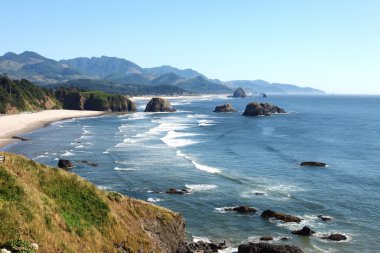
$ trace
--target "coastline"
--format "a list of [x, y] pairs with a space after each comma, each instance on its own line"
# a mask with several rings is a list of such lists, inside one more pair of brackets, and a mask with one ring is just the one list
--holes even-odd
[[12, 137], [13, 136], [27, 133], [37, 129], [45, 126], [56, 121], [74, 118], [78, 118], [95, 116], [99, 116], [104, 114], [108, 112], [102, 111], [93, 111], [71, 110], [66, 110], [60, 109], [58, 110], [46, 110], [37, 112], [27, 113], [25, 112], [17, 114], [5, 115], [0, 116], [0, 148], [1, 148], [15, 141]]

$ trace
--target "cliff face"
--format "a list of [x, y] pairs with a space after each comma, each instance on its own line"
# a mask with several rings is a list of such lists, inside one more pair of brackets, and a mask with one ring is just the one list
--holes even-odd
[[0, 248], [8, 247], [16, 242], [22, 242], [25, 248], [32, 243], [38, 244], [39, 248], [38, 252], [167, 252], [175, 253], [185, 238], [185, 222], [181, 215], [164, 208], [157, 206], [116, 193], [100, 190], [90, 183], [75, 175], [60, 169], [52, 168], [42, 165], [18, 155], [0, 152], [5, 158], [5, 163], [0, 163]]
[[103, 92], [97, 91], [92, 91], [82, 92], [74, 90], [58, 90], [55, 95], [58, 100], [61, 101], [63, 109], [80, 110], [94, 110], [99, 111], [122, 112], [135, 112], [136, 108], [135, 104], [129, 99], [124, 96], [120, 95], [107, 94]]

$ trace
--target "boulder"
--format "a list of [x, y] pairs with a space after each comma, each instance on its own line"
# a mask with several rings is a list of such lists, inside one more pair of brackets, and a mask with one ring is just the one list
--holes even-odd
[[183, 194], [188, 193], [188, 190], [184, 189], [178, 190], [180, 189], [171, 188], [165, 192], [168, 194]]
[[228, 248], [228, 246], [226, 242], [216, 243], [200, 241], [196, 242], [189, 242], [191, 243], [185, 242], [184, 241], [177, 252], [178, 253], [187, 253], [200, 252], [209, 253], [214, 252], [218, 252], [218, 250], [222, 250]]
[[322, 162], [308, 161], [307, 161], [305, 162], [300, 163], [300, 166], [317, 167], [326, 167], [327, 164]]
[[228, 103], [223, 105], [217, 106], [215, 107], [214, 112], [225, 112], [223, 113], [232, 112], [237, 112], [232, 106], [230, 103]]
[[336, 241], [342, 241], [347, 240], [347, 237], [345, 235], [337, 233], [333, 233], [328, 236], [322, 237], [320, 238], [322, 239]]
[[260, 240], [263, 241], [269, 241], [273, 240], [273, 237], [271, 236], [264, 236], [260, 237]]
[[250, 243], [246, 244], [242, 244], [238, 246], [238, 253], [303, 253], [303, 252], [299, 247], [291, 245], [276, 245], [265, 243]]
[[300, 230], [292, 231], [292, 234], [296, 235], [305, 236], [310, 236], [316, 232], [314, 231], [310, 228], [306, 226], [305, 226]]
[[73, 166], [73, 165], [69, 160], [59, 159], [58, 163], [58, 167], [61, 168], [65, 169], [72, 168]]
[[269, 209], [266, 210], [261, 213], [261, 217], [268, 219], [269, 218], [274, 218], [278, 220], [280, 220], [286, 222], [300, 222], [301, 220], [301, 218], [294, 216], [289, 215], [277, 212], [275, 212]]
[[225, 211], [234, 211], [240, 213], [248, 214], [249, 213], [254, 213], [258, 211], [255, 208], [247, 206], [236, 206], [238, 207], [229, 208], [225, 208]]
[[234, 91], [232, 97], [235, 98], [246, 98], [247, 96], [247, 95], [243, 88], [240, 87], [235, 90]]
[[152, 98], [147, 105], [145, 109], [145, 112], [175, 112], [176, 110], [171, 106], [170, 102], [162, 98], [155, 97], [157, 98]]
[[324, 221], [332, 221], [332, 217], [322, 215], [318, 215], [317, 217]]
[[273, 114], [275, 114], [286, 113], [284, 109], [280, 108], [277, 106], [267, 103], [262, 103], [252, 102], [247, 105], [245, 110], [243, 114], [243, 116], [269, 116]]

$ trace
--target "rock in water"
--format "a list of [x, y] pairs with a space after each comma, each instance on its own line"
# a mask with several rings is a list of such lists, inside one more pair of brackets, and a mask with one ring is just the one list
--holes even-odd
[[312, 230], [310, 230], [312, 229], [306, 226], [305, 226], [300, 230], [292, 231], [292, 234], [303, 236], [310, 236], [316, 232]]
[[168, 194], [183, 194], [188, 193], [188, 190], [184, 189], [178, 190], [180, 189], [171, 188], [165, 192]]
[[255, 208], [247, 206], [239, 206], [237, 207], [229, 208], [225, 208], [225, 211], [235, 211], [235, 212], [247, 214], [248, 213], [254, 213], [258, 211]]
[[271, 236], [264, 236], [260, 237], [260, 240], [263, 241], [269, 241], [273, 240], [273, 237]]
[[32, 139], [29, 139], [17, 136], [12, 136], [12, 139], [16, 139], [22, 141], [28, 141]]
[[66, 169], [74, 167], [73, 166], [72, 164], [69, 160], [59, 159], [58, 166], [60, 168]]
[[332, 234], [328, 235], [330, 236], [321, 237], [321, 239], [336, 241], [348, 240], [346, 239], [348, 238], [344, 235], [338, 233], [334, 233]]
[[215, 252], [219, 252], [219, 250], [222, 250], [228, 248], [227, 244], [225, 242], [217, 243], [207, 242], [200, 241], [196, 242], [189, 242], [191, 243], [185, 242], [184, 241], [177, 252], [177, 253], [181, 253], [200, 252], [208, 253]]
[[284, 109], [280, 108], [277, 106], [267, 103], [262, 103], [252, 102], [247, 105], [245, 110], [243, 114], [243, 116], [269, 116], [273, 114], [277, 114], [286, 113], [286, 111]]
[[274, 218], [278, 220], [280, 220], [286, 222], [301, 222], [301, 218], [294, 216], [289, 215], [277, 212], [275, 212], [269, 209], [266, 210], [261, 213], [261, 217], [266, 218]]
[[300, 166], [317, 167], [326, 167], [327, 164], [322, 162], [308, 161], [307, 161], [305, 162], [300, 163]]
[[175, 112], [176, 110], [171, 106], [170, 102], [162, 98], [152, 98], [147, 105], [145, 109], [145, 112]]
[[215, 107], [214, 112], [236, 112], [236, 111], [229, 102], [228, 104], [226, 104], [218, 106]]
[[303, 252], [299, 247], [290, 245], [276, 245], [265, 243], [250, 243], [246, 244], [242, 244], [238, 246], [238, 253], [303, 253]]
[[235, 98], [243, 98], [247, 97], [247, 95], [243, 88], [240, 87], [236, 89], [233, 93], [232, 97]]
[[333, 218], [328, 216], [320, 215], [317, 216], [317, 217], [324, 221], [332, 221]]

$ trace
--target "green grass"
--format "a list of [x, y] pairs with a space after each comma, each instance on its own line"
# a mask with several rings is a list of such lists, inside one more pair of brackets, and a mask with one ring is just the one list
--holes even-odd
[[9, 201], [20, 201], [23, 197], [25, 193], [22, 187], [17, 185], [16, 182], [15, 178], [7, 172], [4, 168], [0, 167], [0, 206], [2, 202]]

